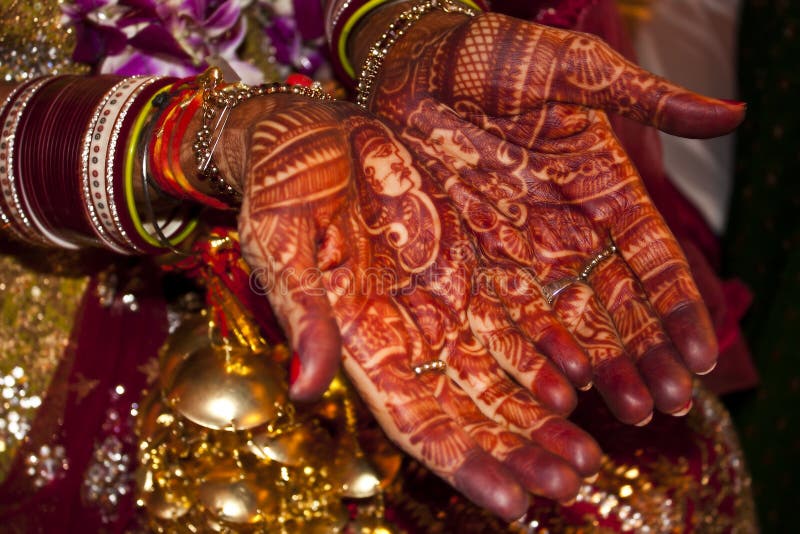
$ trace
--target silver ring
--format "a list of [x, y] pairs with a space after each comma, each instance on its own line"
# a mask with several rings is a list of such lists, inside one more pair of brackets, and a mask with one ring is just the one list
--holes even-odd
[[549, 305], [553, 304], [559, 294], [572, 284], [583, 282], [587, 282], [590, 275], [597, 266], [616, 252], [618, 248], [612, 243], [587, 262], [577, 276], [561, 278], [549, 283], [542, 287], [542, 292]]
[[445, 361], [436, 359], [438, 360], [433, 360], [414, 367], [413, 370], [416, 375], [420, 375], [426, 372], [433, 371], [443, 371], [446, 369], [447, 365]]

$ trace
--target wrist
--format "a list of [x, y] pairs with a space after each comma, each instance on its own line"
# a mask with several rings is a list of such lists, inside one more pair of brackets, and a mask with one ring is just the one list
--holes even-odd
[[360, 51], [363, 61], [359, 75], [357, 103], [367, 110], [372, 93], [382, 74], [384, 62], [388, 61], [393, 64], [401, 66], [409, 63], [418, 42], [433, 43], [469, 18], [475, 16], [477, 12], [461, 3], [449, 0], [426, 0], [422, 2], [406, 4], [409, 8], [402, 11], [384, 27], [377, 24], [370, 24], [362, 30], [363, 41], [368, 42], [369, 37], [380, 32], [379, 37], [369, 47], [366, 52]]
[[[370, 46], [380, 38], [382, 31], [404, 11], [422, 2], [390, 0], [333, 0], [326, 5], [326, 36], [329, 42], [333, 69], [346, 81], [353, 81], [359, 76], [361, 66]], [[459, 0], [461, 4], [477, 11], [486, 10], [486, 3], [482, 0]]]

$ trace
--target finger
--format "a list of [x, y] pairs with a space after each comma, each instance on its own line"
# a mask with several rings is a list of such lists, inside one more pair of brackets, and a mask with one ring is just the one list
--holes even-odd
[[476, 341], [467, 335], [462, 337], [444, 356], [447, 362], [447, 375], [467, 393], [476, 405], [489, 419], [518, 433], [532, 438], [544, 449], [562, 457], [584, 476], [592, 475], [599, 467], [601, 455], [600, 449], [590, 436], [538, 404], [531, 394], [508, 379], [496, 363]]
[[580, 478], [573, 467], [562, 458], [549, 452], [488, 419], [483, 415], [465, 392], [451, 383], [442, 381], [442, 387], [438, 388], [437, 398], [443, 408], [483, 449], [502, 462], [509, 469], [529, 492], [558, 501], [564, 501], [574, 498], [579, 488]]
[[468, 310], [468, 317], [472, 332], [506, 372], [515, 378], [517, 382], [526, 387], [543, 406], [556, 413], [567, 415], [574, 409], [577, 403], [577, 397], [573, 388], [566, 377], [546, 358], [535, 349], [532, 342], [524, 337], [510, 322], [500, 300], [490, 292], [486, 282], [479, 276], [470, 299]]
[[640, 281], [653, 308], [661, 319], [667, 332], [689, 370], [700, 375], [711, 371], [716, 364], [718, 349], [713, 325], [692, 278], [687, 262], [678, 244], [653, 206], [648, 202], [643, 202], [635, 208], [624, 211], [616, 217], [612, 230], [613, 240], [628, 265]]
[[300, 401], [314, 400], [324, 393], [338, 369], [341, 355], [341, 341], [339, 331], [316, 265], [316, 248], [313, 242], [314, 227], [307, 218], [264, 212], [254, 215], [249, 214], [250, 205], [246, 200], [243, 204], [239, 228], [243, 256], [253, 270], [259, 290], [265, 293], [298, 358], [292, 365], [299, 369], [290, 388], [291, 398]]
[[712, 137], [728, 133], [742, 122], [746, 107], [741, 103], [734, 103], [707, 97], [690, 91], [649, 72], [627, 60], [599, 38], [592, 35], [548, 29], [545, 38], [558, 43], [555, 53], [555, 74], [551, 89], [545, 99], [580, 104], [613, 112], [656, 127], [673, 135], [698, 138]]
[[590, 287], [583, 283], [576, 282], [569, 286], [556, 297], [554, 308], [562, 322], [582, 345], [591, 359], [594, 372], [594, 384], [614, 415], [623, 422], [630, 424], [643, 424], [652, 416], [653, 400], [646, 386], [633, 363], [624, 349], [613, 322], [606, 311], [600, 304]]
[[527, 338], [531, 340], [539, 351], [551, 359], [576, 387], [585, 389], [592, 384], [592, 367], [584, 350], [548, 307], [538, 284], [527, 271], [510, 267], [502, 269], [487, 269], [488, 279], [494, 284], [491, 289], [506, 309], [511, 320]]
[[658, 317], [649, 304], [635, 276], [616, 253], [600, 264], [591, 273], [590, 282], [596, 294], [611, 316], [628, 354], [632, 355], [658, 409], [666, 413], [681, 413], [692, 400], [692, 376], [680, 361], [680, 356], [664, 330]]
[[243, 255], [253, 267], [260, 270], [264, 290], [298, 356], [299, 372], [290, 387], [290, 394], [294, 400], [312, 400], [323, 393], [336, 373], [341, 356], [341, 342], [338, 328], [320, 278], [315, 241], [328, 224], [314, 222], [343, 202], [351, 174], [349, 152], [334, 108], [311, 102], [284, 106], [265, 117], [262, 110], [257, 110], [258, 121], [240, 130], [252, 142], [244, 163], [241, 154], [232, 159], [245, 166], [244, 198], [239, 215], [239, 225]]
[[355, 312], [347, 316], [340, 316], [344, 346], [344, 366], [353, 383], [387, 434], [402, 448], [460, 491], [473, 502], [508, 520], [512, 520], [522, 515], [528, 506], [528, 498], [524, 489], [506, 467], [485, 451], [443, 411], [433, 394], [439, 381], [448, 380], [443, 374], [416, 376], [412, 369], [412, 358], [419, 360], [431, 359], [432, 355], [410, 319], [385, 298], [372, 295], [365, 299], [349, 296], [341, 300], [359, 301], [344, 303], [343, 308]]

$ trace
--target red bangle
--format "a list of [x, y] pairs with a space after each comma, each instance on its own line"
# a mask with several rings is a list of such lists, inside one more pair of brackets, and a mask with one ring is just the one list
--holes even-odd
[[226, 209], [228, 205], [219, 200], [203, 193], [193, 186], [185, 175], [180, 163], [181, 146], [192, 119], [202, 106], [203, 100], [203, 92], [193, 77], [178, 84], [177, 97], [164, 112], [158, 121], [149, 145], [150, 166], [155, 184], [165, 192], [177, 198], [188, 199], [218, 209]]
[[20, 189], [42, 234], [57, 246], [98, 244], [93, 228], [82, 198], [80, 177], [82, 143], [94, 109], [107, 91], [120, 81], [117, 77], [88, 78], [72, 76], [57, 79], [40, 90], [30, 102], [27, 112], [20, 121], [17, 171], [20, 179]]

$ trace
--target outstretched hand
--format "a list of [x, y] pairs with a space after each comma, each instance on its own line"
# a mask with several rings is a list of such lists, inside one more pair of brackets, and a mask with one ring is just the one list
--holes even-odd
[[[728, 133], [743, 119], [744, 107], [693, 94], [631, 64], [594, 36], [541, 26], [494, 13], [473, 17], [434, 11], [415, 23], [387, 54], [368, 108], [389, 122], [420, 163], [452, 199], [493, 275], [488, 278], [503, 287], [480, 288], [505, 309], [505, 315], [470, 314], [475, 333], [519, 329], [531, 342], [555, 360], [579, 388], [587, 372], [615, 415], [627, 423], [646, 423], [655, 407], [667, 413], [684, 414], [691, 405], [691, 373], [706, 373], [716, 365], [717, 349], [713, 328], [682, 251], [652, 203], [635, 168], [611, 130], [606, 112], [618, 113], [679, 136], [706, 137]], [[543, 325], [530, 319], [550, 309], [583, 346], [584, 353], [542, 346]], [[508, 348], [487, 337], [482, 342], [499, 357], [508, 358]], [[614, 245], [614, 254], [601, 254]]]
[[[478, 504], [509, 520], [522, 516], [528, 505], [528, 492], [562, 501], [575, 497], [582, 477], [592, 476], [600, 466], [600, 450], [592, 438], [561, 416], [575, 406], [573, 387], [548, 360], [532, 352], [521, 367], [505, 370], [473, 335], [467, 318], [469, 304], [484, 298], [473, 282], [480, 276], [478, 260], [451, 201], [385, 124], [351, 104], [322, 102], [289, 95], [276, 95], [243, 103], [234, 110], [216, 158], [224, 175], [240, 179], [244, 195], [239, 221], [241, 249], [298, 354], [301, 370], [291, 387], [293, 398], [303, 400], [321, 393], [343, 357], [346, 372], [388, 435], [407, 451]], [[480, 306], [486, 317], [504, 313], [498, 301], [484, 300]]]

